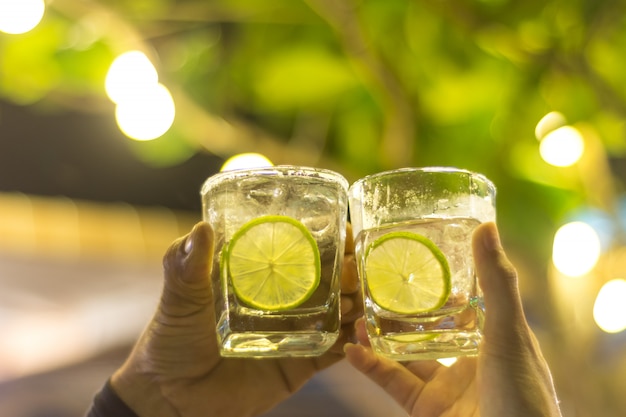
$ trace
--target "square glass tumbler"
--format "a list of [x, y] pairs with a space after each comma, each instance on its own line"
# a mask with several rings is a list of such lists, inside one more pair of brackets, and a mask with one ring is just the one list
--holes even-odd
[[367, 332], [373, 349], [383, 356], [397, 360], [436, 359], [476, 354], [480, 343], [484, 312], [482, 295], [475, 276], [471, 246], [472, 231], [482, 222], [495, 221], [495, 187], [486, 177], [469, 171], [452, 168], [431, 167], [427, 168], [405, 168], [371, 175], [356, 181], [349, 189], [349, 210], [355, 240], [358, 269], [362, 284]]
[[215, 242], [211, 281], [213, 290], [218, 339], [221, 355], [228, 357], [292, 357], [319, 356], [335, 343], [340, 329], [340, 276], [345, 244], [347, 209], [347, 180], [340, 174], [327, 170], [296, 166], [276, 166], [265, 168], [222, 172], [208, 178], [202, 187], [203, 218], [214, 228]]

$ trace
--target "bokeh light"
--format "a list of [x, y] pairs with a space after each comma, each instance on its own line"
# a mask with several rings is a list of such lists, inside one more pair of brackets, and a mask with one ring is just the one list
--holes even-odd
[[608, 333], [617, 333], [626, 329], [626, 303], [623, 301], [626, 300], [626, 280], [622, 279], [614, 279], [604, 284], [597, 296], [594, 304], [593, 313], [594, 319], [599, 328]]
[[133, 50], [119, 55], [113, 62], [108, 70], [105, 82], [105, 89], [110, 99], [117, 104], [116, 111], [116, 120], [121, 131], [130, 138], [138, 140], [150, 140], [158, 138], [168, 131], [172, 125], [175, 117], [175, 105], [171, 94], [167, 88], [158, 82], [158, 72], [146, 55], [142, 51]]
[[563, 126], [550, 132], [542, 138], [540, 145], [540, 153], [545, 162], [558, 167], [565, 167], [570, 166], [579, 161], [583, 154], [584, 150], [584, 141], [582, 136], [578, 130], [570, 126]]
[[619, 233], [619, 226], [615, 224], [615, 219], [613, 214], [607, 211], [591, 205], [583, 205], [570, 212], [566, 217], [564, 221], [567, 222], [575, 222], [573, 221], [583, 222], [592, 227], [600, 239], [601, 249], [602, 252], [609, 250], [614, 243], [615, 243]]
[[565, 116], [559, 112], [554, 111], [547, 114], [540, 120], [536, 126], [535, 131], [535, 135], [537, 140], [541, 140], [547, 135], [551, 132], [557, 129], [566, 125], [567, 123]]
[[28, 32], [37, 26], [43, 17], [45, 10], [45, 5], [44, 0], [0, 0], [0, 31], [10, 34], [20, 34]]
[[261, 154], [257, 153], [241, 153], [243, 154], [238, 154], [231, 157], [222, 165], [220, 171], [228, 171], [241, 169], [258, 168], [272, 166], [273, 164], [268, 158]]
[[143, 52], [137, 51], [129, 51], [118, 56], [113, 62], [108, 70], [105, 82], [105, 89], [108, 96], [114, 103], [118, 104], [127, 100], [134, 100], [134, 96], [140, 96], [144, 95], [145, 91], [153, 89], [158, 83], [158, 74], [153, 64]]
[[601, 244], [600, 239], [596, 231], [589, 224], [582, 222], [572, 222], [562, 226], [556, 233], [554, 237], [552, 259], [555, 266], [559, 271], [565, 275], [572, 277], [576, 277], [584, 275], [592, 270], [595, 266], [599, 259], [601, 251]]
[[161, 84], [156, 84], [153, 88], [144, 90], [141, 94], [128, 97], [117, 105], [116, 112], [116, 120], [119, 127], [125, 135], [133, 139], [140, 140], [150, 140], [155, 139], [163, 135], [172, 126], [175, 116], [175, 107], [173, 99], [168, 89]]

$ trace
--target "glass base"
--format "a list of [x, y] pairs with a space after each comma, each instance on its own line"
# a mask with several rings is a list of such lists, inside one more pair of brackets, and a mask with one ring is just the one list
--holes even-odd
[[220, 354], [224, 357], [266, 358], [289, 357], [312, 357], [319, 356], [326, 352], [336, 341], [338, 337], [338, 332], [329, 333], [327, 332], [292, 332], [287, 334], [280, 332], [247, 332], [245, 333], [232, 333], [225, 337], [220, 347]]
[[477, 355], [482, 336], [481, 332], [473, 332], [443, 331], [441, 332], [422, 332], [389, 334], [382, 336], [370, 336], [370, 342], [375, 352], [380, 355], [398, 361], [405, 361], [435, 359]]

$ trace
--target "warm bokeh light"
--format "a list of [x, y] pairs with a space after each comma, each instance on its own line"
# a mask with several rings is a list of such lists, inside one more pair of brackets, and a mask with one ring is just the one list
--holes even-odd
[[119, 127], [125, 135], [133, 139], [140, 140], [150, 140], [155, 139], [163, 135], [171, 126], [175, 117], [175, 107], [173, 99], [168, 89], [164, 86], [160, 84], [155, 84], [152, 89], [147, 89], [140, 94], [128, 97], [117, 105], [116, 112], [116, 119]]
[[241, 153], [233, 156], [227, 160], [225, 162], [221, 167], [221, 171], [228, 171], [242, 169], [257, 168], [271, 166], [274, 164], [266, 157], [258, 153]]
[[599, 292], [594, 303], [593, 316], [596, 323], [602, 330], [608, 333], [615, 333], [620, 332], [626, 329], [626, 296], [626, 280], [622, 279], [615, 279], [605, 283]]
[[37, 26], [43, 17], [45, 10], [45, 5], [44, 0], [0, 0], [0, 31], [11, 34], [20, 34], [28, 32]]
[[144, 95], [145, 90], [151, 90], [158, 82], [158, 74], [153, 64], [143, 52], [137, 51], [129, 51], [118, 56], [113, 62], [108, 70], [105, 82], [105, 89], [107, 94], [112, 101], [118, 104], [127, 100], [134, 100], [136, 96], [140, 96]]
[[564, 115], [559, 112], [554, 111], [547, 114], [539, 121], [535, 129], [535, 135], [538, 140], [541, 140], [547, 135], [551, 132], [561, 127], [565, 126], [567, 122]]
[[587, 273], [593, 269], [598, 261], [601, 251], [601, 244], [600, 239], [596, 231], [589, 224], [582, 222], [572, 222], [562, 226], [556, 233], [554, 237], [552, 259], [555, 266], [560, 272], [568, 276], [575, 277], [581, 276]]
[[576, 221], [583, 222], [592, 227], [600, 239], [601, 249], [602, 251], [609, 250], [614, 243], [620, 233], [618, 224], [616, 226], [614, 215], [608, 211], [589, 205], [579, 206], [576, 210], [570, 212], [568, 216], [566, 217], [568, 222]]
[[583, 154], [584, 150], [584, 141], [582, 136], [578, 130], [570, 126], [564, 126], [550, 132], [542, 138], [540, 145], [540, 153], [543, 159], [548, 163], [555, 166], [562, 167], [570, 166], [579, 161]]

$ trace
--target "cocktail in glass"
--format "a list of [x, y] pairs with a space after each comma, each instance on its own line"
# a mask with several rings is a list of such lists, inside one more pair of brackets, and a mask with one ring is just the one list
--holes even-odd
[[358, 268], [363, 291], [367, 332], [373, 348], [381, 355], [397, 360], [434, 359], [476, 354], [482, 337], [481, 331], [484, 317], [482, 294], [475, 276], [471, 246], [472, 231], [482, 222], [495, 221], [495, 186], [482, 175], [459, 169], [434, 167], [430, 168], [407, 168], [375, 174], [361, 179], [351, 186], [349, 192], [350, 217], [355, 240]]
[[216, 315], [218, 340], [222, 356], [251, 357], [318, 356], [335, 343], [340, 329], [340, 277], [345, 241], [347, 209], [347, 179], [334, 171], [295, 166], [277, 166], [219, 173], [207, 179], [202, 188], [203, 218], [213, 227], [215, 234], [215, 246], [211, 279]]

